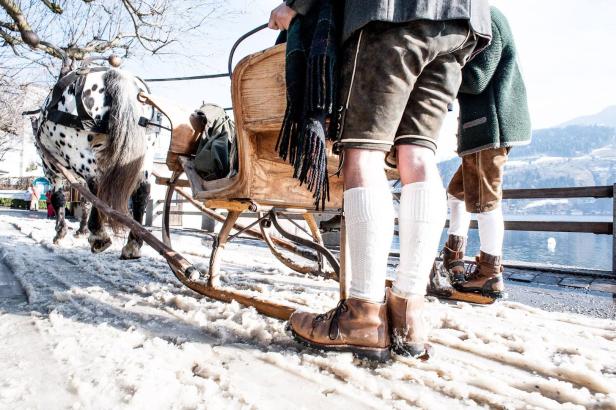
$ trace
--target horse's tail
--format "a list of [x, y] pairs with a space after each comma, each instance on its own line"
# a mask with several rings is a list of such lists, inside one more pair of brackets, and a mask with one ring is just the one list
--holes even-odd
[[[147, 147], [146, 136], [146, 128], [138, 124], [142, 111], [142, 104], [136, 99], [139, 91], [134, 78], [117, 69], [110, 69], [103, 76], [106, 93], [109, 97], [111, 104], [108, 114], [108, 142], [99, 155], [101, 168], [101, 173], [98, 179], [97, 196], [119, 212], [128, 212], [128, 200], [143, 177], [142, 170]], [[120, 229], [121, 225], [110, 219], [109, 224], [115, 232]]]

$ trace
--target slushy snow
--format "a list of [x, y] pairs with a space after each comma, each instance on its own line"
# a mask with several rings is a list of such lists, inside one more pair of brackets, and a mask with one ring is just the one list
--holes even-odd
[[[508, 409], [544, 408], [551, 409], [616, 408], [616, 322], [567, 313], [551, 313], [509, 301], [483, 307], [443, 303], [433, 299], [428, 304], [428, 318], [434, 328], [430, 338], [437, 355], [427, 363], [400, 357], [380, 366], [355, 360], [350, 354], [325, 353], [304, 347], [291, 338], [283, 322], [265, 317], [236, 303], [227, 304], [205, 298], [182, 286], [156, 251], [144, 245], [142, 258], [136, 262], [118, 260], [124, 239], [116, 237], [113, 247], [101, 255], [91, 255], [86, 238], [72, 238], [76, 226], [59, 246], [52, 245], [53, 221], [0, 215], [0, 257], [13, 272], [27, 293], [27, 302], [0, 301], [0, 408], [23, 409], [91, 408], [138, 409], [288, 409], [414, 408], [445, 409], [482, 407]], [[275, 260], [261, 243], [239, 238], [226, 247], [222, 265], [222, 284], [250, 294], [316, 311], [331, 309], [337, 302], [337, 282], [308, 278], [292, 272]], [[200, 266], [207, 266], [211, 241], [208, 237], [188, 232], [174, 237], [174, 247]]]

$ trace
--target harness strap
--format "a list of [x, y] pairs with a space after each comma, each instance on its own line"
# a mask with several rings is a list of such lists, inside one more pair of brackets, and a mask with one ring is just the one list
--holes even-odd
[[[82, 97], [87, 75], [92, 72], [101, 72], [109, 70], [105, 67], [86, 67], [69, 73], [60, 79], [53, 89], [51, 100], [46, 109], [46, 119], [57, 124], [69, 127], [83, 130], [87, 130], [98, 133], [108, 133], [108, 121], [96, 120], [92, 118], [83, 105]], [[75, 100], [78, 116], [58, 110], [57, 107], [65, 90], [73, 83], [75, 84]]]
[[77, 75], [76, 71], [72, 71], [60, 79], [56, 84], [53, 89], [52, 93], [52, 97], [48, 105], [48, 109], [56, 106], [59, 102], [65, 89], [72, 83], [73, 83]]
[[87, 120], [93, 119], [92, 118], [85, 108], [83, 102], [82, 97], [87, 75], [80, 74], [77, 78], [75, 85], [75, 92], [76, 106], [78, 117]]
[[107, 133], [108, 129], [108, 121], [98, 120], [83, 120], [78, 116], [58, 110], [48, 110], [46, 120], [50, 121], [57, 124], [72, 128], [83, 130], [88, 130], [97, 133]]

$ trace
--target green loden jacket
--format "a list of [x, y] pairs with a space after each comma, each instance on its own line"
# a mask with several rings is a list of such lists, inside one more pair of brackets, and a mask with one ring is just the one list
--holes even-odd
[[518, 66], [517, 55], [512, 33], [506, 18], [498, 9], [491, 7], [492, 30], [492, 43], [465, 66], [462, 71], [463, 77], [458, 96], [460, 111], [458, 139], [458, 155], [462, 156], [486, 149], [529, 144], [531, 139], [531, 125], [525, 86]]

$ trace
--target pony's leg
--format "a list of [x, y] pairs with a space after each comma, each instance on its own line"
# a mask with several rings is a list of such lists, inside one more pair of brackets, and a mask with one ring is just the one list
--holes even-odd
[[81, 196], [80, 203], [82, 210], [79, 229], [75, 232], [74, 236], [77, 237], [88, 234], [88, 218], [90, 214], [92, 205], [85, 197]]
[[99, 212], [97, 208], [93, 206], [91, 210], [90, 215], [88, 221], [88, 227], [90, 234], [88, 238], [91, 248], [92, 253], [99, 253], [104, 251], [111, 246], [112, 242], [103, 225], [101, 219]]
[[[98, 253], [102, 252], [111, 246], [112, 242], [103, 225], [101, 216], [97, 208], [92, 205], [88, 221], [88, 228], [90, 232], [88, 240], [91, 246], [92, 253]], [[96, 185], [92, 179], [88, 180], [88, 187], [92, 192], [96, 192]]]
[[65, 210], [66, 200], [63, 189], [60, 188], [53, 192], [51, 200], [52, 205], [56, 214], [56, 227], [55, 225], [56, 234], [53, 240], [53, 243], [56, 244], [67, 235], [67, 226], [65, 218]]
[[[66, 199], [64, 193], [64, 185], [57, 169], [49, 164], [47, 162], [43, 156], [41, 155], [44, 174], [49, 180], [55, 188], [54, 192], [52, 193], [51, 200], [52, 207], [54, 208], [56, 221], [55, 229], [57, 233], [53, 239], [53, 244], [58, 244], [60, 240], [66, 236], [68, 230], [65, 218], [65, 211]], [[33, 120], [33, 125], [34, 135], [36, 135], [35, 123]], [[37, 151], [39, 148], [37, 145]]]
[[[143, 223], [143, 219], [150, 194], [150, 184], [147, 180], [141, 182], [131, 196], [132, 204], [132, 211], [134, 220], [141, 224]], [[140, 249], [143, 244], [143, 239], [139, 238], [131, 231], [129, 234], [127, 242], [123, 248], [120, 259], [136, 259], [141, 258]]]

